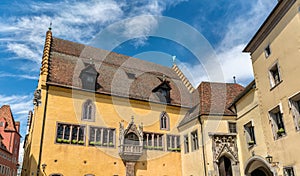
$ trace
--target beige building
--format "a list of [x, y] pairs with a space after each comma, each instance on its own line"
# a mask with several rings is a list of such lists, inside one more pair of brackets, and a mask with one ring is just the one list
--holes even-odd
[[[293, 176], [300, 174], [300, 164], [298, 148], [300, 144], [299, 121], [300, 80], [298, 78], [300, 62], [299, 61], [300, 52], [299, 48], [300, 44], [300, 12], [300, 0], [281, 0], [274, 9], [244, 50], [244, 52], [250, 52], [252, 61], [256, 85], [255, 98], [258, 103], [258, 109], [253, 109], [253, 115], [247, 115], [247, 117], [253, 116], [254, 122], [255, 136], [264, 140], [264, 142], [257, 141], [257, 147], [256, 145], [251, 149], [252, 157], [246, 156], [243, 160], [247, 162], [244, 165], [246, 174], [256, 167], [261, 167], [265, 168], [266, 164], [263, 160], [267, 158], [271, 159], [269, 169], [275, 175]], [[258, 112], [260, 121], [254, 115]]]

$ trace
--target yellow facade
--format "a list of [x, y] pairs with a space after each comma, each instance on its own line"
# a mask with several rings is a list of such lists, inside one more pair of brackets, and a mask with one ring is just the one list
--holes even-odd
[[[131, 120], [131, 116], [134, 116], [134, 122], [138, 124], [143, 123], [144, 131], [164, 133], [165, 134], [178, 134], [177, 125], [188, 109], [185, 109], [146, 102], [116, 97], [112, 97], [108, 95], [95, 94], [82, 91], [72, 91], [72, 89], [61, 88], [53, 86], [49, 86], [48, 93], [47, 107], [43, 146], [41, 159], [41, 163], [47, 164], [44, 175], [48, 175], [52, 173], [59, 173], [65, 175], [83, 175], [87, 174], [102, 175], [126, 175], [126, 169], [123, 162], [120, 158], [118, 152], [119, 135], [116, 132], [116, 147], [112, 148], [104, 148], [92, 146], [88, 146], [88, 126], [102, 126], [114, 128], [118, 131], [119, 123], [123, 121], [127, 122]], [[159, 151], [149, 150], [141, 158], [136, 165], [136, 175], [181, 175], [181, 171], [180, 152]], [[73, 124], [78, 124], [86, 126], [85, 145], [81, 146], [69, 144], [56, 144], [56, 138], [57, 122]], [[93, 98], [97, 109], [95, 122], [87, 122], [81, 120], [82, 109], [82, 105], [86, 99], [90, 99]], [[39, 147], [40, 145], [39, 140], [33, 140], [30, 145], [31, 149], [30, 160], [31, 158], [30, 174], [36, 171]], [[167, 111], [170, 118], [170, 131], [160, 130], [159, 118], [162, 111]], [[41, 130], [35, 127], [41, 126], [42, 118], [35, 118], [32, 128], [33, 132], [32, 138], [40, 138]], [[35, 117], [39, 115], [39, 110], [44, 108], [40, 105], [35, 111]], [[24, 172], [25, 175], [30, 173]]]

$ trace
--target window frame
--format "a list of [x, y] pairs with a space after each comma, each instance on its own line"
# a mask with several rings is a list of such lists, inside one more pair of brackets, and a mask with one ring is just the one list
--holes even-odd
[[[166, 134], [167, 147], [167, 151], [176, 152], [181, 152], [180, 137], [180, 135], [178, 135], [168, 134], [167, 136]], [[175, 141], [174, 143], [172, 142]]]
[[184, 153], [186, 154], [190, 152], [189, 149], [189, 135], [187, 134], [183, 136], [185, 137], [183, 138], [184, 142]]
[[[165, 147], [164, 141], [165, 143], [164, 138], [164, 134], [160, 133], [148, 132], [143, 132], [143, 148], [146, 150], [164, 150], [164, 145]], [[151, 139], [149, 139], [149, 136], [151, 136]], [[154, 139], [152, 139], [153, 137], [154, 135]], [[147, 135], [148, 133], [148, 137]], [[151, 146], [150, 144], [151, 142]]]
[[[237, 126], [236, 122], [233, 122], [229, 121], [228, 124], [228, 129], [229, 133], [237, 133]], [[234, 128], [235, 130], [234, 131], [236, 132], [232, 132], [231, 130], [231, 126], [229, 125], [234, 124]]]
[[292, 112], [293, 122], [294, 120], [295, 129], [296, 131], [300, 131], [300, 92], [297, 92], [296, 94], [288, 98], [288, 102], [290, 110]]
[[[89, 121], [94, 122], [95, 120], [96, 108], [95, 104], [91, 99], [87, 99], [87, 100], [83, 102], [82, 107], [82, 113], [81, 120], [84, 121]], [[89, 115], [86, 114], [86, 113], [90, 113], [90, 120], [89, 118], [85, 118], [89, 116]], [[92, 108], [88, 111], [86, 108], [86, 106], [88, 106], [87, 108]]]
[[[295, 173], [293, 166], [284, 166], [283, 169], [283, 175], [286, 176], [296, 176]], [[285, 172], [288, 170], [291, 169], [292, 173], [292, 175], [290, 175], [287, 173]]]
[[[282, 109], [282, 105], [280, 104], [273, 108], [268, 112], [269, 116], [269, 119], [271, 123], [273, 134], [274, 140], [280, 139], [281, 138], [287, 135], [286, 130], [284, 123], [283, 113]], [[282, 127], [283, 131], [283, 133], [281, 129]], [[278, 119], [279, 118], [281, 119]]]
[[255, 127], [253, 122], [252, 120], [250, 121], [244, 125], [244, 129], [245, 133], [246, 141], [249, 148], [252, 147], [257, 144], [256, 141], [255, 132], [254, 127]]
[[[105, 127], [99, 126], [89, 126], [88, 142], [88, 146], [93, 146], [109, 148], [115, 148], [116, 146], [116, 128]], [[93, 137], [94, 139], [93, 141], [91, 140], [92, 136], [90, 135], [92, 135], [91, 131], [92, 129], [96, 130], [97, 128], [97, 132], [99, 130], [101, 130], [100, 135], [99, 142], [97, 139], [97, 133], [95, 137]], [[107, 135], [106, 138], [104, 138], [105, 134]], [[112, 135], [112, 139], [111, 136], [111, 132], [113, 132]], [[110, 130], [110, 134], [109, 132]]]
[[199, 150], [199, 143], [198, 130], [195, 130], [191, 132], [191, 151], [194, 151]]
[[[76, 124], [67, 123], [63, 122], [56, 122], [56, 131], [55, 140], [55, 144], [64, 144], [81, 145], [85, 145], [86, 135], [86, 125]], [[63, 133], [61, 138], [59, 138], [58, 129], [59, 125], [64, 125], [68, 126], [79, 127], [81, 130], [83, 127], [83, 133], [84, 134], [80, 135], [80, 131], [78, 131], [76, 135], [76, 139], [73, 139], [73, 128], [71, 129], [70, 127], [69, 135], [68, 139], [65, 139], [65, 129], [63, 129], [62, 133]], [[80, 139], [80, 136], [82, 136], [82, 139]], [[65, 140], [67, 141], [64, 141]]]
[[[271, 89], [272, 89], [278, 85], [282, 82], [282, 76], [280, 70], [280, 68], [278, 60], [270, 67], [269, 66], [268, 72], [270, 84]], [[278, 74], [274, 74], [274, 70], [276, 70]], [[276, 81], [276, 75], [278, 75], [278, 81]]]
[[160, 115], [160, 130], [165, 130], [169, 131], [170, 127], [169, 115], [168, 114], [166, 111], [162, 111]]
[[271, 48], [269, 43], [265, 48], [264, 51], [266, 59], [267, 58], [272, 54]]

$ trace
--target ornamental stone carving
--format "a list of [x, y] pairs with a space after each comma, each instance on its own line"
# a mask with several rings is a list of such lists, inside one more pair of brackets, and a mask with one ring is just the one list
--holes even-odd
[[238, 150], [236, 141], [236, 137], [235, 135], [227, 134], [217, 134], [213, 135], [213, 150], [214, 162], [218, 163], [220, 158], [225, 155], [226, 156], [230, 157], [235, 163], [238, 163]]

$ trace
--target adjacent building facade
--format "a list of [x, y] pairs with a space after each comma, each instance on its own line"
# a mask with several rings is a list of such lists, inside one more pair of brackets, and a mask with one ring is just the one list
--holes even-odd
[[13, 176], [17, 175], [17, 170], [19, 166], [18, 160], [19, 154], [20, 137], [21, 137], [19, 133], [20, 128], [20, 124], [19, 122], [15, 122], [9, 105], [3, 105], [0, 109], [0, 140], [1, 138], [0, 145], [0, 175], [7, 176]]
[[47, 32], [38, 87], [34, 95], [34, 113], [30, 113], [29, 120], [28, 134], [25, 139], [22, 175], [39, 175], [62, 176], [71, 175], [94, 176], [104, 175], [121, 176], [141, 176], [156, 175], [173, 176], [177, 175], [198, 176], [294, 176], [300, 174], [300, 161], [298, 153], [300, 122], [300, 83], [297, 79], [300, 53], [300, 0], [281, 0], [243, 51], [251, 54], [255, 79], [245, 88], [235, 83], [222, 83], [202, 82], [195, 90], [177, 66], [169, 68], [126, 56], [52, 37], [51, 29]]

